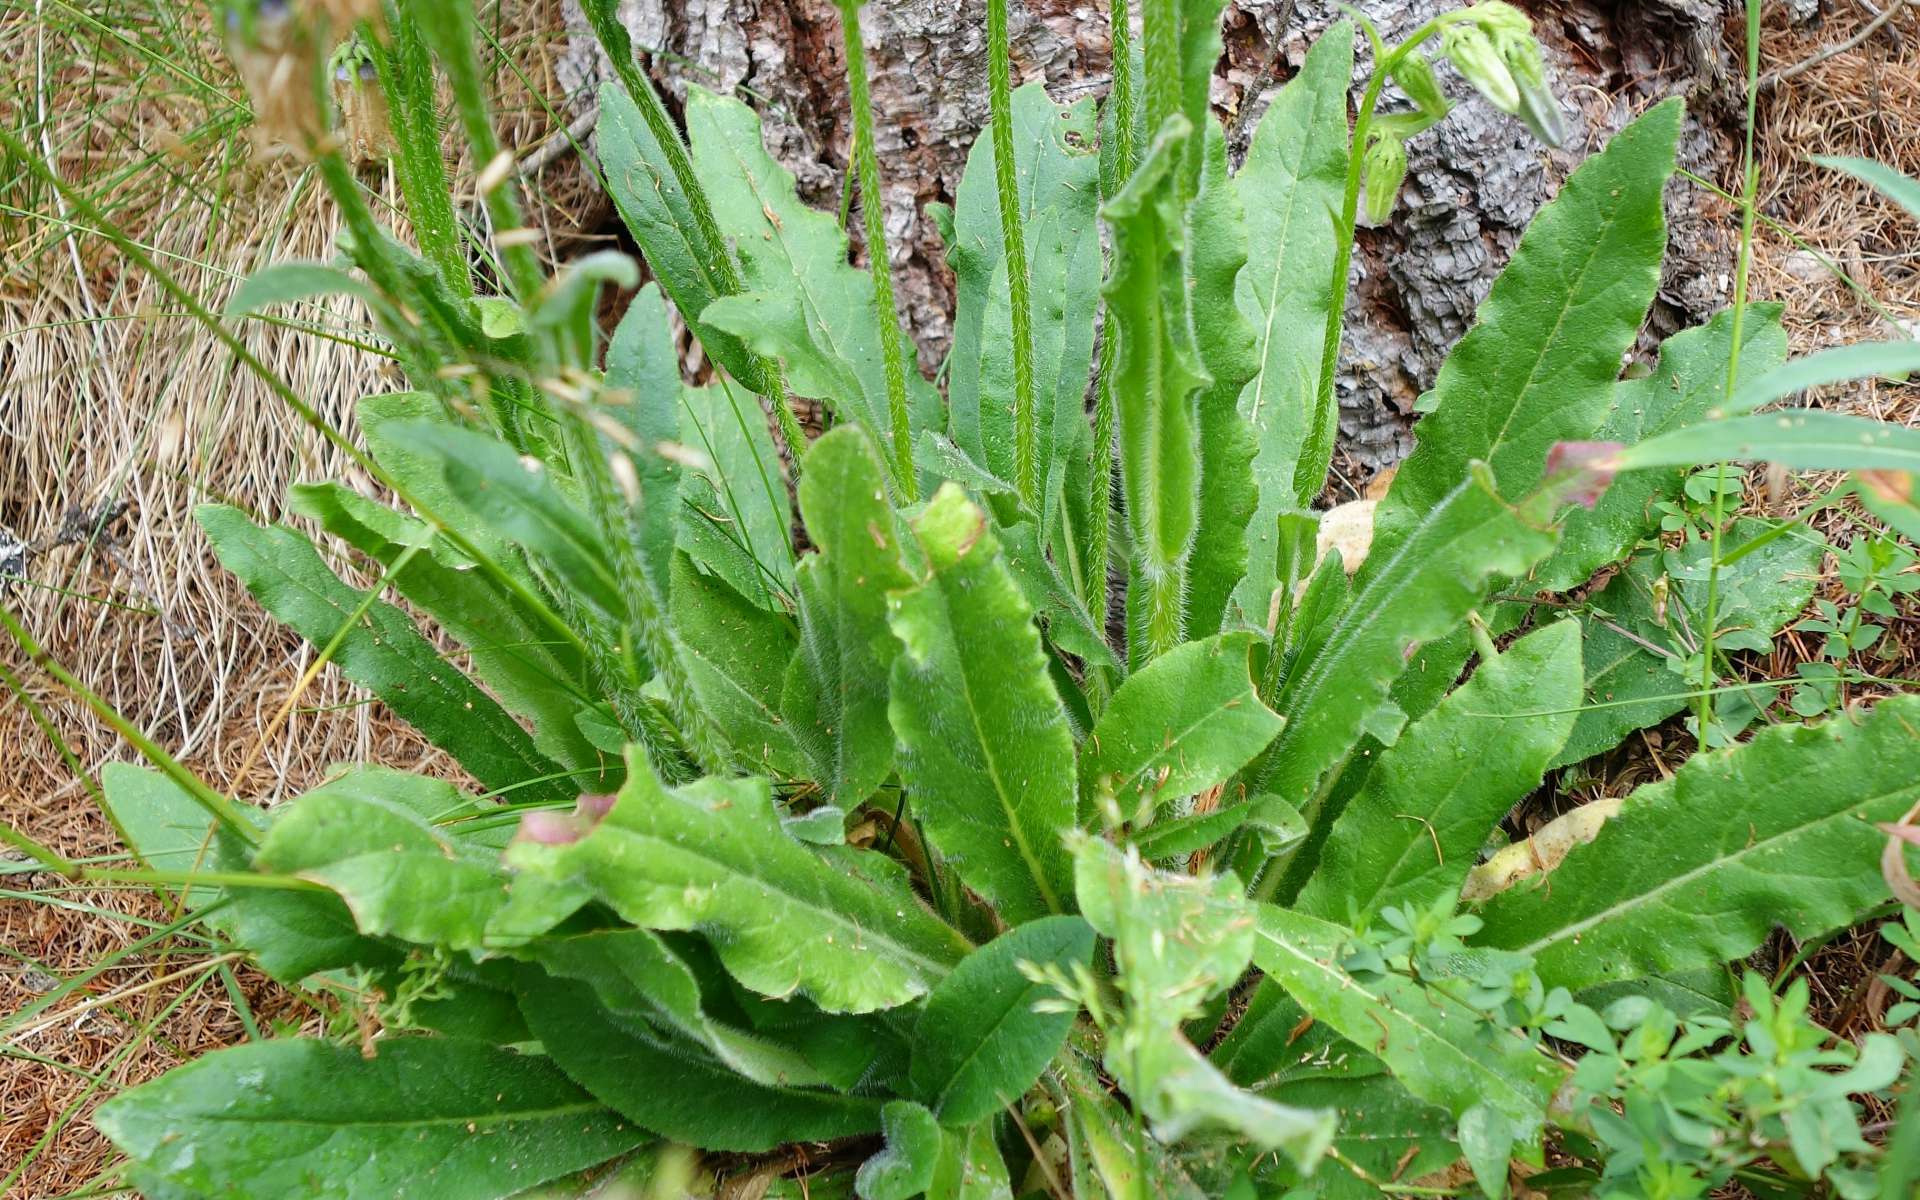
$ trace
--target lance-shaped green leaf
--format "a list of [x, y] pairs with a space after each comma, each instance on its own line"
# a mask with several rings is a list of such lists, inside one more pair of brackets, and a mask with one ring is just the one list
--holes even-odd
[[1677, 98], [1657, 106], [1616, 135], [1604, 151], [1583, 163], [1530, 223], [1510, 262], [1479, 309], [1474, 326], [1446, 358], [1432, 391], [1422, 398], [1416, 450], [1402, 465], [1377, 512], [1368, 575], [1376, 573], [1429, 510], [1457, 485], [1471, 460], [1488, 462], [1500, 495], [1513, 499], [1526, 494], [1543, 476], [1548, 450], [1558, 441], [1588, 438], [1604, 419], [1623, 357], [1632, 346], [1657, 286], [1666, 239], [1662, 193], [1671, 171], [1684, 108]]
[[[1614, 385], [1611, 411], [1593, 436], [1596, 440], [1631, 445], [1702, 422], [1725, 398], [1728, 359], [1732, 352], [1733, 313], [1725, 310], [1706, 324], [1677, 334], [1663, 342], [1654, 373]], [[1538, 591], [1564, 591], [1583, 583], [1597, 570], [1624, 557], [1653, 524], [1652, 501], [1678, 492], [1684, 469], [1634, 471], [1618, 477], [1591, 510], [1574, 510], [1564, 521], [1560, 547], [1527, 583]], [[1784, 360], [1788, 344], [1780, 322], [1783, 305], [1757, 304], [1748, 307], [1739, 366], [1741, 379], [1764, 374]]]
[[729, 386], [683, 388], [680, 394], [680, 441], [706, 462], [681, 474], [680, 546], [706, 571], [718, 575], [743, 596], [772, 611], [781, 611], [793, 588], [794, 564], [790, 538], [792, 520], [788, 493], [768, 422], [757, 398]]
[[1101, 208], [1114, 237], [1114, 267], [1103, 289], [1120, 338], [1114, 377], [1122, 475], [1134, 562], [1129, 591], [1130, 658], [1138, 664], [1180, 643], [1184, 624], [1184, 573], [1197, 522], [1198, 462], [1194, 453], [1197, 424], [1195, 394], [1210, 382], [1193, 346], [1185, 268], [1185, 229], [1173, 179], [1193, 127], [1176, 114], [1157, 134], [1152, 149], [1123, 190]]
[[562, 492], [541, 462], [519, 457], [506, 443], [475, 431], [423, 419], [394, 429], [419, 453], [437, 459], [448, 489], [469, 509], [550, 569], [556, 582], [608, 616], [623, 616], [627, 609], [600, 528]]
[[1250, 427], [1238, 410], [1239, 395], [1258, 369], [1254, 330], [1235, 303], [1236, 281], [1248, 259], [1245, 220], [1240, 197], [1228, 178], [1224, 134], [1210, 116], [1205, 122], [1204, 161], [1199, 190], [1188, 211], [1190, 298], [1196, 352], [1210, 380], [1197, 400], [1200, 470], [1197, 526], [1189, 574], [1187, 637], [1202, 637], [1220, 630], [1230, 595], [1246, 574], [1248, 525], [1258, 501], [1252, 466], [1258, 448]]
[[1320, 365], [1320, 340], [1303, 332], [1323, 329], [1333, 300], [1331, 280], [1336, 249], [1335, 216], [1342, 203], [1347, 165], [1347, 91], [1352, 70], [1352, 27], [1341, 21], [1314, 42], [1299, 73], [1276, 94], [1257, 128], [1234, 184], [1246, 214], [1248, 260], [1235, 285], [1240, 308], [1254, 327], [1259, 371], [1240, 393], [1239, 410], [1252, 429], [1257, 447], [1253, 468], [1259, 501], [1247, 528], [1247, 571], [1233, 598], [1247, 620], [1263, 625], [1275, 582], [1276, 528], [1280, 514], [1294, 507], [1294, 469], [1310, 424]]
[[913, 583], [902, 561], [898, 527], [887, 497], [886, 474], [869, 438], [858, 426], [841, 426], [816, 441], [808, 451], [798, 487], [808, 534], [818, 549], [797, 568], [801, 641], [786, 674], [782, 709], [830, 803], [850, 808], [861, 803], [883, 783], [894, 767], [893, 738], [888, 721], [888, 680], [899, 646], [888, 625], [888, 593]]
[[1585, 480], [1560, 477], [1514, 507], [1497, 496], [1489, 470], [1474, 463], [1469, 478], [1431, 509], [1384, 558], [1369, 558], [1369, 577], [1318, 643], [1304, 644], [1275, 706], [1289, 720], [1270, 752], [1271, 774], [1263, 788], [1302, 807], [1320, 837], [1326, 831], [1317, 811], [1321, 780], [1355, 747], [1371, 714], [1387, 699], [1391, 687], [1420, 643], [1454, 632], [1483, 597], [1494, 578], [1520, 576], [1552, 550], [1556, 538], [1549, 522], [1564, 496]]
[[1920, 471], [1920, 431], [1870, 418], [1812, 409], [1790, 409], [1713, 421], [1669, 433], [1621, 451], [1616, 461], [1622, 471], [1651, 467], [1682, 467], [1734, 460], [1762, 460], [1801, 470], [1843, 470]]
[[1747, 745], [1693, 756], [1671, 778], [1637, 789], [1591, 843], [1577, 848], [1547, 877], [1551, 885], [1498, 894], [1483, 910], [1483, 944], [1532, 954], [1544, 981], [1572, 988], [1718, 964], [1750, 953], [1776, 925], [1805, 940], [1844, 926], [1889, 894], [1878, 864], [1885, 837], [1873, 823], [1896, 821], [1920, 796], [1920, 697], [1881, 700], [1869, 715], [1849, 713], [1817, 726], [1781, 725], [1764, 730]]
[[676, 553], [672, 567], [672, 601], [675, 631], [684, 650], [688, 675], [706, 712], [733, 746], [743, 764], [786, 777], [799, 778], [808, 775], [807, 759], [781, 706], [781, 675], [770, 667], [793, 659], [795, 639], [788, 620], [746, 600], [721, 578], [702, 573], [684, 553]]
[[[417, 790], [411, 777], [380, 769], [350, 772], [304, 794], [279, 811], [254, 856], [254, 868], [272, 873], [293, 875], [322, 884], [342, 897], [362, 933], [457, 949], [482, 947], [488, 919], [505, 902], [506, 878], [494, 865], [495, 852], [450, 838], [407, 801]], [[426, 781], [432, 802], [457, 807], [463, 798], [452, 788]]]
[[1573, 727], [1582, 682], [1580, 624], [1562, 620], [1529, 635], [1479, 666], [1470, 680], [1414, 724], [1383, 752], [1332, 828], [1316, 870], [1294, 904], [1298, 911], [1330, 919], [1360, 922], [1388, 905], [1423, 905], [1460, 886], [1492, 828], [1536, 784]]
[[823, 1140], [870, 1132], [879, 1126], [879, 1103], [826, 1090], [757, 1083], [684, 1041], [666, 1035], [645, 1020], [607, 1009], [589, 984], [528, 969], [519, 978], [519, 1003], [530, 1029], [553, 1060], [597, 1100], [658, 1135], [716, 1150], [760, 1152], [791, 1141]]
[[910, 1075], [914, 1091], [946, 1125], [970, 1125], [1017, 1101], [1061, 1049], [1076, 1017], [1073, 1012], [1034, 1012], [1035, 1002], [1054, 996], [1052, 988], [1029, 979], [1019, 964], [1054, 965], [1067, 972], [1073, 964], [1088, 965], [1094, 948], [1093, 928], [1077, 916], [1054, 916], [1017, 926], [971, 955], [931, 993], [917, 1025]]
[[658, 589], [665, 592], [679, 521], [679, 462], [661, 453], [661, 443], [676, 442], [680, 435], [680, 397], [682, 382], [666, 306], [658, 286], [650, 282], [633, 298], [607, 346], [605, 382], [621, 402], [611, 406], [611, 414], [637, 443], [627, 453], [635, 468], [639, 493], [637, 525], [642, 563]]
[[355, 405], [355, 414], [371, 457], [401, 486], [429, 510], [437, 520], [459, 533], [500, 575], [533, 590], [534, 580], [512, 536], [466, 505], [448, 484], [440, 457], [417, 444], [410, 431], [418, 421], [429, 421], [450, 427], [463, 427], [449, 415], [441, 400], [424, 392], [367, 395]]
[[1229, 633], [1182, 645], [1130, 676], [1117, 690], [1082, 747], [1081, 774], [1084, 795], [1111, 792], [1124, 818], [1133, 819], [1137, 811], [1157, 809], [1162, 802], [1198, 793], [1225, 781], [1271, 742], [1284, 722], [1259, 699], [1248, 671], [1248, 657], [1254, 639], [1251, 633]]
[[684, 1041], [706, 1052], [719, 1064], [758, 1083], [773, 1086], [821, 1085], [825, 1081], [800, 1053], [716, 1020], [703, 1006], [699, 982], [690, 967], [653, 932], [626, 926], [541, 937], [514, 954], [537, 963], [550, 975], [587, 983], [602, 1007], [614, 1018], [646, 1022], [664, 1037]]
[[738, 339], [701, 318], [710, 303], [730, 290], [709, 256], [701, 252], [693, 236], [696, 225], [693, 210], [664, 152], [629, 95], [619, 83], [610, 81], [600, 88], [597, 145], [609, 193], [652, 270], [697, 335], [708, 355], [752, 389], [766, 390], [757, 365]]
[[1877, 376], [1900, 376], [1920, 369], [1920, 340], [1897, 340], [1886, 342], [1868, 342], [1836, 347], [1792, 360], [1763, 376], [1742, 384], [1724, 408], [1729, 415], [1747, 414], [1762, 405], [1786, 398], [1806, 389]]
[[538, 879], [583, 887], [629, 922], [653, 930], [701, 930], [711, 937], [727, 970], [750, 989], [775, 997], [801, 992], [830, 1012], [863, 1012], [903, 1004], [927, 992], [968, 950], [965, 940], [934, 917], [914, 895], [899, 865], [879, 854], [842, 847], [811, 847], [796, 840], [783, 829], [765, 780], [708, 778], [672, 791], [663, 788], [637, 749], [630, 752], [628, 779], [611, 811], [588, 835], [565, 845], [522, 842], [509, 849], [509, 862]]
[[189, 1193], [267, 1200], [296, 1195], [328, 1200], [367, 1196], [493, 1200], [606, 1160], [636, 1145], [646, 1135], [574, 1085], [548, 1060], [459, 1039], [410, 1037], [384, 1040], [373, 1058], [347, 1046], [306, 1039], [276, 1039], [218, 1050], [112, 1099], [98, 1109], [94, 1122], [125, 1153], [149, 1172]]
[[[779, 357], [787, 364], [786, 383], [799, 395], [825, 400], [842, 420], [858, 421], [878, 440], [886, 441], [890, 427], [886, 382], [870, 273], [849, 265], [847, 237], [832, 214], [811, 209], [799, 201], [792, 175], [764, 149], [759, 117], [741, 101], [689, 86], [686, 113], [696, 172], [707, 189], [716, 218], [735, 240], [746, 293], [716, 300], [701, 311], [703, 320], [738, 337], [758, 353]], [[913, 429], [940, 428], [938, 394], [914, 370], [907, 377]]]
[[[580, 734], [573, 715], [591, 699], [581, 658], [549, 636], [551, 632], [527, 606], [494, 578], [478, 570], [472, 559], [420, 522], [334, 482], [295, 485], [289, 493], [289, 508], [320, 522], [326, 530], [389, 569], [392, 586], [468, 649], [473, 673], [497, 695], [504, 706], [534, 721], [536, 747], [571, 769], [590, 769], [602, 765], [600, 753]], [[401, 556], [416, 545], [424, 548], [401, 563]], [[576, 785], [592, 782], [590, 775], [574, 777]]]
[[383, 601], [373, 600], [360, 620], [342, 634], [342, 626], [360, 607], [365, 596], [336, 577], [304, 536], [286, 527], [259, 528], [237, 509], [206, 504], [195, 512], [222, 562], [274, 616], [317, 648], [337, 642], [332, 659], [349, 679], [372, 692], [434, 744], [448, 751], [479, 781], [492, 789], [524, 784], [521, 798], [562, 798], [572, 794], [552, 779], [561, 769], [535, 748], [532, 738], [499, 704], [440, 656], [404, 613]]
[[[1034, 304], [1032, 335], [1042, 494], [1051, 496], [1059, 484], [1075, 425], [1082, 424], [1101, 268], [1095, 216], [1097, 155], [1090, 102], [1057, 106], [1037, 81], [1013, 92], [1011, 109], [1018, 207]], [[956, 196], [948, 260], [955, 273], [956, 297], [953, 346], [948, 362], [949, 423], [956, 446], [1002, 480], [1014, 478], [1011, 316], [996, 187], [993, 138], [975, 140]]]
[[889, 715], [899, 747], [901, 773], [925, 831], [970, 887], [992, 902], [1009, 925], [1066, 909], [1072, 891], [1071, 865], [1061, 838], [1075, 825], [1075, 754], [1066, 714], [1050, 677], [1032, 612], [1001, 560], [1000, 547], [986, 515], [955, 486], [946, 484], [914, 524], [929, 569], [925, 580], [890, 597], [890, 623], [903, 648], [893, 666]]
[[1513, 1122], [1522, 1140], [1532, 1139], [1541, 1128], [1548, 1105], [1566, 1073], [1561, 1066], [1540, 1051], [1530, 1037], [1489, 1024], [1482, 1015], [1442, 993], [1405, 976], [1389, 974], [1377, 983], [1364, 984], [1339, 965], [1342, 948], [1353, 937], [1347, 928], [1270, 905], [1262, 905], [1253, 962], [1294, 997], [1308, 1014], [1379, 1058], [1412, 1095], [1446, 1109], [1455, 1118], [1484, 1102]]

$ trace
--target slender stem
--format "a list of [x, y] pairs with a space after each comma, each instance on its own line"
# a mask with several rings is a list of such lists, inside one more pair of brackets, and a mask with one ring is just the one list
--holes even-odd
[[1341, 214], [1336, 232], [1336, 248], [1317, 387], [1310, 429], [1296, 465], [1294, 484], [1296, 507], [1309, 509], [1324, 487], [1332, 459], [1337, 408], [1336, 380], [1362, 172], [1362, 151], [1389, 67], [1378, 56], [1353, 127]]
[[884, 208], [875, 142], [875, 127], [856, 0], [842, 0], [841, 12], [854, 131], [853, 150], [873, 287], [873, 303], [880, 334], [897, 482], [907, 503], [918, 500], [918, 487], [913, 465], [904, 362], [884, 222]]
[[[1757, 169], [1755, 161], [1755, 132], [1757, 112], [1760, 29], [1759, 0], [1747, 0], [1746, 84], [1747, 96], [1742, 164], [1741, 233], [1732, 311], [1731, 334], [1724, 395], [1731, 397], [1737, 384], [1756, 220]], [[1717, 625], [1722, 544], [1724, 530], [1727, 465], [1724, 459], [1717, 467], [1712, 510], [1709, 567], [1703, 613], [1701, 669], [1701, 696], [1695, 703], [1696, 736], [1702, 748], [1707, 746], [1713, 704], [1707, 693], [1714, 683], [1715, 634]]]
[[1149, 139], [1157, 136], [1163, 124], [1180, 106], [1180, 72], [1178, 14], [1176, 0], [1142, 0], [1142, 38], [1146, 129]]
[[1040, 511], [1040, 485], [1037, 475], [1038, 437], [1033, 378], [1030, 285], [1021, 218], [1012, 129], [1011, 94], [1007, 0], [988, 0], [989, 76], [992, 142], [1004, 258], [1007, 266], [1011, 319], [1015, 414], [1015, 485], [1024, 504], [1035, 513]]
[[[694, 229], [682, 231], [691, 235], [720, 295], [734, 295], [744, 290], [738, 270], [704, 188], [694, 170], [688, 147], [648, 77], [639, 68], [628, 32], [618, 18], [614, 0], [583, 0], [582, 6], [597, 39], [605, 49], [618, 77], [663, 154], [693, 217]], [[808, 443], [786, 392], [780, 366], [774, 359], [755, 356], [760, 378], [742, 381], [771, 399], [780, 432], [797, 467]]]
[[[1092, 617], [1104, 631], [1109, 604], [1108, 567], [1114, 511], [1112, 482], [1116, 407], [1112, 383], [1118, 348], [1118, 327], [1110, 306], [1103, 306], [1102, 339], [1099, 361], [1094, 424], [1093, 488], [1098, 503], [1093, 504], [1085, 573], [1086, 603]], [[1138, 114], [1134, 79], [1130, 6], [1127, 0], [1112, 0], [1110, 11], [1113, 81], [1109, 100], [1113, 117], [1113, 146], [1103, 146], [1102, 182], [1106, 199], [1118, 193], [1133, 172]], [[1105, 681], [1104, 672], [1095, 676]]]

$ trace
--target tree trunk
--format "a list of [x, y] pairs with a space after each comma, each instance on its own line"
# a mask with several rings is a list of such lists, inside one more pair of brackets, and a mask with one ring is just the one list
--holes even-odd
[[[1407, 186], [1390, 222], [1361, 232], [1356, 249], [1340, 382], [1342, 474], [1352, 486], [1410, 451], [1412, 408], [1490, 287], [1532, 215], [1577, 163], [1656, 98], [1687, 95], [1693, 113], [1680, 150], [1684, 168], [1724, 181], [1735, 143], [1727, 133], [1736, 65], [1722, 45], [1722, 11], [1716, 0], [1574, 0], [1530, 4], [1568, 118], [1569, 142], [1562, 151], [1543, 150], [1520, 123], [1492, 109], [1444, 67], [1441, 79], [1459, 106], [1445, 122], [1412, 142]], [[889, 239], [900, 303], [918, 338], [921, 368], [931, 374], [946, 350], [953, 287], [926, 204], [953, 201], [968, 148], [988, 119], [984, 0], [890, 0], [864, 9]], [[671, 104], [683, 99], [687, 81], [738, 92], [763, 112], [768, 148], [794, 172], [809, 202], [838, 208], [848, 176], [850, 130], [837, 6], [830, 0], [623, 0], [621, 17]], [[1228, 6], [1212, 98], [1237, 158], [1276, 88], [1296, 71], [1311, 40], [1341, 15], [1334, 0], [1237, 0]], [[1080, 0], [1031, 0], [1011, 5], [1012, 59], [1019, 80], [1043, 79], [1057, 100], [1104, 94], [1111, 75], [1106, 8]], [[1729, 297], [1730, 240], [1701, 210], [1714, 208], [1694, 186], [1676, 184], [1668, 198], [1673, 247], [1647, 341], [1703, 318]], [[1458, 0], [1363, 0], [1359, 4], [1390, 44]], [[578, 19], [570, 82], [590, 87], [611, 73]], [[1355, 76], [1355, 100], [1372, 57], [1362, 41]]]

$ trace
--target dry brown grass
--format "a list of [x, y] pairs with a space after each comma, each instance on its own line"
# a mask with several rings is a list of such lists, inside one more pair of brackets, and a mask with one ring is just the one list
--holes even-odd
[[[191, 518], [195, 504], [218, 499], [276, 519], [289, 482], [340, 473], [346, 464], [99, 237], [62, 223], [68, 211], [6, 165], [0, 184], [0, 525], [37, 545], [29, 586], [4, 598], [50, 651], [158, 741], [216, 783], [265, 802], [310, 786], [330, 763], [367, 758], [450, 771], [445, 758], [328, 668], [268, 741], [261, 734], [313, 652], [272, 622], [217, 564]], [[62, 178], [87, 192], [191, 290], [217, 310], [239, 278], [273, 260], [328, 257], [339, 220], [329, 200], [298, 163], [255, 153], [236, 104], [244, 94], [204, 26], [205, 7], [125, 0], [91, 0], [37, 21], [31, 7], [0, 14], [0, 119], [44, 142]], [[245, 1034], [222, 982], [194, 974], [153, 987], [151, 981], [206, 960], [193, 950], [135, 954], [60, 1008], [72, 1018], [35, 1025], [0, 1058], [0, 1180], [49, 1138], [7, 1197], [49, 1197], [89, 1183], [112, 1155], [85, 1117], [100, 1097]], [[66, 888], [52, 875], [24, 873], [11, 856], [0, 861], [0, 1013], [16, 1013], [55, 985], [139, 939], [166, 910], [138, 889]], [[121, 845], [20, 698], [0, 687], [0, 819], [72, 858], [116, 854]], [[563, 30], [559, 0], [514, 0], [487, 14], [487, 25], [518, 70], [496, 70], [496, 99], [509, 145], [533, 148], [555, 128], [547, 107], [566, 109], [554, 68]], [[338, 427], [350, 431], [353, 399], [399, 385], [379, 356], [301, 331], [251, 321], [241, 333], [254, 352]], [[602, 222], [604, 201], [576, 159], [560, 154], [539, 177], [536, 210], [554, 257], [570, 255]], [[88, 772], [130, 753], [104, 724], [28, 670], [9, 647], [0, 660], [26, 682]], [[308, 1012], [245, 969], [237, 976], [259, 1021]], [[59, 539], [69, 514], [124, 503], [127, 511], [97, 542]], [[306, 309], [304, 319], [349, 337], [365, 330], [360, 315], [342, 302]], [[366, 173], [377, 206], [398, 202], [392, 179]], [[147, 1036], [139, 1031], [178, 998], [180, 1005]], [[125, 1002], [97, 1002], [129, 988]]]

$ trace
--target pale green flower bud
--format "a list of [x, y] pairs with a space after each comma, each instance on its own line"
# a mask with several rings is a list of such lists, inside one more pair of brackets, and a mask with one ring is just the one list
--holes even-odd
[[1408, 160], [1404, 142], [1398, 137], [1388, 134], [1370, 139], [1363, 153], [1363, 178], [1365, 186], [1366, 216], [1369, 224], [1378, 225], [1388, 220], [1407, 172]]
[[1532, 28], [1530, 20], [1521, 10], [1503, 0], [1486, 0], [1471, 6], [1459, 14], [1493, 38], [1507, 32], [1531, 37]]
[[1465, 78], [1498, 109], [1516, 115], [1522, 106], [1519, 89], [1502, 56], [1491, 38], [1476, 25], [1462, 22], [1448, 25], [1443, 35], [1443, 50]]
[[1495, 44], [1519, 92], [1521, 102], [1518, 114], [1538, 139], [1549, 146], [1558, 147], [1565, 139], [1564, 118], [1548, 82], [1545, 64], [1539, 45], [1531, 36], [1506, 34], [1495, 37]]
[[1416, 52], [1407, 54], [1393, 69], [1392, 78], [1423, 113], [1438, 119], [1446, 114], [1449, 106], [1430, 63], [1423, 55]]

